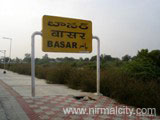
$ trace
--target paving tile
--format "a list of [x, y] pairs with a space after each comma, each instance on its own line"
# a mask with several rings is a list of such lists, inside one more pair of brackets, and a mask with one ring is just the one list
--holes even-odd
[[42, 115], [44, 114], [40, 115], [40, 118], [43, 120], [48, 120], [49, 118], [49, 116], [47, 115]]
[[35, 104], [33, 104], [28, 105], [32, 108], [37, 108], [39, 106]]
[[34, 109], [34, 112], [38, 113], [42, 113], [44, 111], [41, 109]]

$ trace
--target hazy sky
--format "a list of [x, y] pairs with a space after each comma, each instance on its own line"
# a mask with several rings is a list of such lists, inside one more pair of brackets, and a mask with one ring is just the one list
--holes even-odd
[[[7, 56], [9, 53], [9, 40], [2, 39], [2, 37], [8, 37], [12, 38], [12, 58], [18, 57], [23, 58], [25, 53], [30, 53], [31, 49], [31, 34], [35, 31], [41, 31], [42, 27], [42, 15], [48, 15], [59, 16], [82, 19], [91, 20], [93, 25], [93, 35], [99, 36], [101, 43], [101, 53], [111, 55], [115, 57], [121, 57], [126, 54], [128, 54], [132, 56], [136, 54], [139, 49], [146, 48], [150, 50], [156, 49], [160, 49], [160, 0], [1, 0], [0, 3], [0, 50], [5, 49], [7, 50]], [[66, 56], [71, 57], [89, 57], [96, 54], [96, 42], [94, 39], [93, 44], [93, 52], [90, 54], [72, 54], [52, 53], [48, 53], [49, 57], [62, 57]], [[41, 49], [41, 37], [37, 36], [36, 39], [36, 57], [40, 57], [45, 54]], [[0, 56], [2, 56], [1, 52]]]

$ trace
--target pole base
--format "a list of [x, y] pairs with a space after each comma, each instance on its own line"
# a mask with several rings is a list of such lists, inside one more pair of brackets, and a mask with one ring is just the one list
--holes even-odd
[[99, 96], [103, 96], [103, 94], [101, 93], [96, 93], [98, 92], [94, 93], [94, 95]]

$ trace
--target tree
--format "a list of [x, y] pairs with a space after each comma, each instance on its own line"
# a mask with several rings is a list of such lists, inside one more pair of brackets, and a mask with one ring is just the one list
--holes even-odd
[[31, 54], [27, 53], [26, 53], [24, 58], [23, 61], [23, 62], [28, 63], [32, 62], [31, 61]]
[[143, 49], [140, 51], [138, 51], [137, 57], [148, 57], [148, 49]]
[[12, 59], [12, 62], [15, 63], [21, 63], [22, 61], [23, 60], [17, 57], [14, 59]]
[[128, 74], [130, 74], [130, 76], [136, 78], [134, 79], [149, 80], [158, 79], [160, 76], [160, 66], [159, 68], [160, 60], [160, 52], [159, 50], [155, 50], [150, 52], [148, 52], [148, 49], [142, 49], [140, 52], [139, 50], [137, 56], [133, 57], [135, 58], [133, 59], [123, 66], [123, 67], [127, 73]]
[[104, 55], [106, 54], [102, 55], [101, 56], [102, 61], [112, 61], [114, 59], [110, 56], [112, 55]]
[[131, 56], [127, 55], [126, 55], [122, 57], [122, 61], [127, 61], [131, 60]]
[[95, 55], [96, 56], [92, 56], [90, 60], [91, 61], [96, 61], [97, 56]]
[[89, 61], [89, 58], [84, 58], [84, 61]]
[[42, 59], [47, 60], [49, 59], [48, 54], [44, 54], [46, 55], [42, 56]]
[[157, 65], [160, 67], [160, 50], [151, 50], [153, 51], [149, 52], [149, 56], [156, 64]]
[[44, 54], [46, 55], [42, 56], [42, 58], [40, 62], [42, 64], [44, 64], [49, 63], [49, 59], [50, 60], [48, 56], [48, 54]]
[[81, 57], [78, 59], [81, 61], [83, 61], [83, 58]]
[[67, 62], [72, 62], [76, 60], [72, 57], [66, 57], [62, 59], [64, 60], [62, 61]]

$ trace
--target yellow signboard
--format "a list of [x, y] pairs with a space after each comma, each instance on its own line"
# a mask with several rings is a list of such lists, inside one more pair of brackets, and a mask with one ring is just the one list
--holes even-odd
[[93, 22], [84, 20], [67, 18], [52, 16], [43, 16], [43, 20], [42, 25], [43, 23], [42, 36], [43, 38], [42, 43], [42, 50], [45, 52], [61, 52], [84, 53], [88, 53], [92, 52], [92, 23]]

